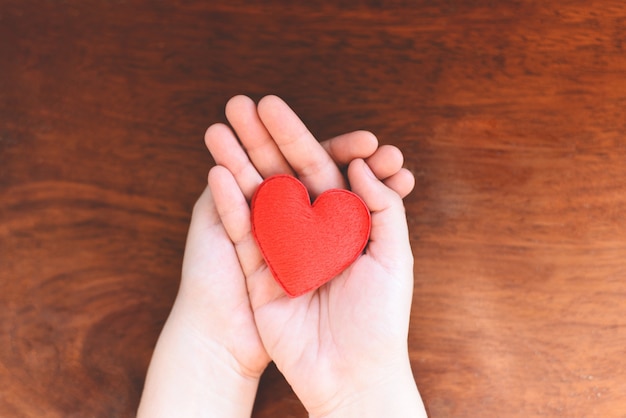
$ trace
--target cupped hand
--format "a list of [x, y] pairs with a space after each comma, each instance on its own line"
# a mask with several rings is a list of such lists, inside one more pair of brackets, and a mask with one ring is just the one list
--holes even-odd
[[[216, 207], [226, 232], [232, 241], [245, 277], [254, 319], [263, 345], [311, 415], [327, 415], [361, 401], [372, 392], [382, 393], [399, 382], [414, 388], [407, 351], [407, 334], [413, 282], [412, 259], [402, 198], [413, 189], [414, 177], [402, 165], [402, 155], [397, 148], [390, 146], [376, 147], [376, 140], [370, 133], [360, 131], [335, 138], [320, 145], [293, 111], [278, 97], [269, 96], [260, 101], [256, 113], [252, 101], [239, 95], [228, 103], [227, 114], [241, 142], [240, 147], [234, 134], [223, 125], [214, 125], [207, 131], [206, 142], [218, 165], [209, 173], [209, 185], [215, 196]], [[289, 298], [274, 280], [251, 234], [249, 200], [262, 179], [274, 174], [285, 173], [296, 175], [306, 186], [313, 198], [329, 188], [347, 187], [341, 170], [346, 164], [350, 188], [363, 199], [372, 213], [371, 237], [365, 252], [353, 265], [318, 290], [297, 298]]]
[[251, 412], [261, 374], [270, 360], [259, 336], [249, 302], [245, 279], [234, 248], [218, 215], [212, 193], [207, 186], [194, 207], [185, 250], [180, 288], [171, 312], [161, 333], [150, 364], [138, 413], [139, 417], [201, 416], [206, 417], [249, 417]]

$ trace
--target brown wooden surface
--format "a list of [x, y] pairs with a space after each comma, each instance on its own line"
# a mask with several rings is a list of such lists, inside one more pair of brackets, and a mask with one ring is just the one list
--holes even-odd
[[[416, 191], [406, 200], [416, 263], [410, 349], [415, 376], [431, 417], [500, 417], [505, 416], [626, 417], [626, 7], [622, 1], [343, 1], [322, 3], [279, 0], [247, 5], [239, 1], [48, 1], [0, 0], [0, 417], [102, 417], [133, 416], [152, 349], [175, 296], [190, 211], [212, 163], [201, 138], [211, 122], [224, 121], [223, 107], [228, 97], [241, 92], [257, 98], [272, 92], [285, 98], [321, 139], [356, 128], [372, 130], [383, 143], [400, 145], [417, 179]], [[263, 377], [254, 417], [305, 416], [295, 396], [274, 368]]]

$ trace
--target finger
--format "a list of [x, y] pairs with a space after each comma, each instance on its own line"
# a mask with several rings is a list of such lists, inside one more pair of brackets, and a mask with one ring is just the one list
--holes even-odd
[[217, 212], [225, 230], [228, 236], [233, 243], [242, 270], [246, 278], [251, 307], [254, 309], [280, 297], [286, 297], [285, 293], [273, 278], [253, 237], [251, 230], [250, 211], [247, 203], [243, 195], [238, 188], [237, 182], [231, 173], [223, 167], [217, 166], [211, 169], [209, 173], [209, 186], [213, 193]]
[[348, 175], [353, 191], [362, 198], [372, 213], [372, 223], [370, 239], [366, 252], [384, 266], [392, 270], [407, 267], [407, 263], [412, 263], [412, 258], [408, 234], [408, 229], [404, 207], [400, 196], [377, 179], [364, 161], [358, 159], [349, 164]]
[[415, 185], [415, 177], [407, 168], [403, 168], [395, 174], [391, 176], [386, 178], [383, 182], [386, 186], [395, 191], [401, 198], [405, 198], [413, 189]]
[[264, 263], [262, 255], [254, 241], [251, 231], [250, 210], [245, 197], [240, 190], [235, 178], [224, 166], [214, 166], [209, 173], [209, 186], [214, 196], [217, 212], [227, 234], [235, 247], [243, 271], [246, 277], [262, 267]]
[[342, 166], [347, 166], [353, 160], [357, 158], [365, 159], [373, 155], [377, 149], [378, 145], [378, 141], [373, 133], [366, 131], [355, 131], [332, 138], [322, 142], [322, 146], [337, 165]]
[[291, 168], [284, 157], [279, 148], [259, 118], [256, 105], [253, 100], [246, 96], [241, 95], [233, 97], [229, 100], [226, 106], [226, 116], [237, 135], [248, 155], [249, 159], [261, 176], [265, 178], [275, 174], [293, 174]]
[[299, 178], [307, 187], [311, 195], [316, 196], [329, 188], [345, 188], [345, 180], [334, 161], [308, 130], [304, 124], [285, 102], [275, 96], [266, 96], [258, 103], [258, 115], [284, 156]]
[[248, 201], [252, 196], [257, 187], [261, 183], [262, 178], [248, 158], [231, 129], [225, 125], [219, 123], [210, 126], [205, 133], [205, 142], [207, 147], [215, 160], [216, 164], [223, 166], [233, 175], [238, 185]]
[[402, 153], [397, 147], [390, 145], [383, 145], [376, 150], [370, 157], [366, 159], [366, 162], [377, 178], [382, 180], [399, 172], [402, 167], [404, 160]]

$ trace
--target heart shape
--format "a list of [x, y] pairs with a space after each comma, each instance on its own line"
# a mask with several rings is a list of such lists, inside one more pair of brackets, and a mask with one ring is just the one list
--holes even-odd
[[361, 198], [348, 190], [336, 189], [325, 191], [312, 204], [306, 187], [295, 177], [288, 175], [275, 175], [265, 180], [256, 190], [251, 203], [251, 214], [253, 234], [267, 264], [277, 282], [291, 298], [298, 296], [318, 288], [343, 271], [357, 259], [367, 244], [371, 227], [371, 218], [369, 210]]

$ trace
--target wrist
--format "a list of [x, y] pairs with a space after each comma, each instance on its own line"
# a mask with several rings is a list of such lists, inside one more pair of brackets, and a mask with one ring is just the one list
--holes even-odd
[[408, 360], [406, 365], [383, 375], [371, 377], [366, 384], [347, 391], [339, 397], [331, 407], [327, 406], [309, 411], [309, 417], [314, 418], [334, 418], [339, 417], [343, 418], [354, 417], [364, 418], [371, 417], [397, 417], [402, 418], [427, 416], [411, 370]]
[[148, 373], [138, 413], [139, 417], [199, 416], [222, 417], [250, 417], [259, 382], [260, 376], [246, 374], [241, 369], [226, 348], [215, 342], [200, 338], [183, 325], [177, 322], [175, 315], [171, 315], [167, 322], [157, 343]]

